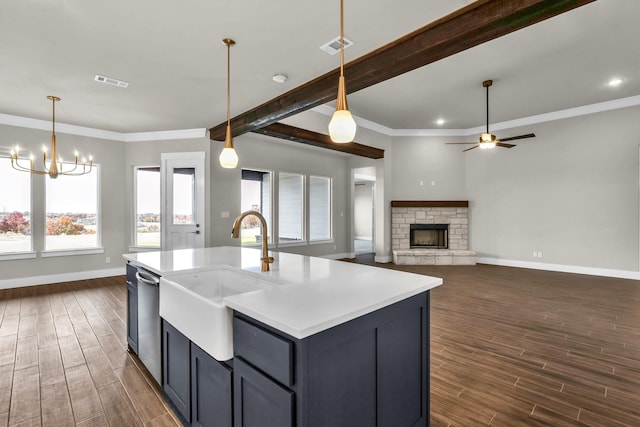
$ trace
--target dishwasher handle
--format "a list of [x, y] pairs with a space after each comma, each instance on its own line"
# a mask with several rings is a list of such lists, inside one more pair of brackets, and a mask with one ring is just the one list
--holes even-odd
[[136, 273], [136, 278], [138, 281], [148, 285], [155, 286], [159, 286], [159, 277], [156, 276], [146, 272], [139, 270]]

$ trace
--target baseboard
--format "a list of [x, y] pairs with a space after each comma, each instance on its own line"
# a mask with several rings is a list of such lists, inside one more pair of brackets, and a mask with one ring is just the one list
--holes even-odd
[[391, 256], [380, 256], [376, 255], [374, 259], [376, 263], [390, 263], [392, 260]]
[[0, 289], [5, 289], [56, 283], [106, 277], [124, 275], [126, 271], [124, 266], [116, 268], [97, 270], [76, 272], [57, 274], [26, 277], [11, 279], [0, 280]]
[[562, 272], [599, 276], [625, 279], [640, 280], [640, 272], [632, 271], [576, 266], [534, 262], [483, 257], [478, 257], [477, 264], [487, 264], [512, 267]]
[[321, 256], [322, 258], [333, 259], [353, 258], [354, 257], [352, 254], [348, 253], [338, 253], [336, 254], [330, 254]]

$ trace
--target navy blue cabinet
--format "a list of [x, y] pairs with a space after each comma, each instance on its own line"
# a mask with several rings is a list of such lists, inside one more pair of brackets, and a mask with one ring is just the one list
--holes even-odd
[[195, 344], [191, 342], [191, 378], [192, 426], [203, 427], [232, 427], [232, 379], [233, 371], [231, 367], [217, 361]]
[[169, 323], [163, 320], [162, 324], [163, 374], [163, 390], [179, 414], [187, 423], [191, 423], [191, 385], [190, 376], [191, 372], [190, 365], [190, 340]]
[[233, 369], [225, 363], [217, 361], [195, 344], [169, 323], [163, 319], [162, 323], [163, 335], [163, 390], [166, 396], [184, 423], [199, 427], [232, 427], [232, 381]]
[[127, 341], [128, 345], [134, 353], [138, 354], [138, 299], [137, 280], [135, 274], [137, 270], [134, 266], [127, 264], [126, 269], [127, 299]]
[[235, 427], [283, 427], [295, 425], [294, 420], [294, 392], [278, 383], [251, 366], [240, 358], [235, 358], [234, 363], [234, 415]]
[[234, 427], [268, 426], [327, 427], [415, 427], [429, 425], [429, 293], [425, 292], [301, 340], [295, 338], [239, 313], [234, 313]]

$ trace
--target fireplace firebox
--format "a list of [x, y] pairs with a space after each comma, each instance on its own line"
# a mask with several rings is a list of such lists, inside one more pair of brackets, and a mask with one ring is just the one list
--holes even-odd
[[410, 248], [448, 249], [448, 224], [410, 224]]

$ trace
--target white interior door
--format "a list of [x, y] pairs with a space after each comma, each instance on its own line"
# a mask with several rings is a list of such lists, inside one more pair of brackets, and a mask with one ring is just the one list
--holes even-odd
[[161, 153], [162, 211], [162, 250], [167, 250], [204, 247], [205, 223], [204, 219], [205, 215], [205, 152], [191, 152], [187, 153]]

